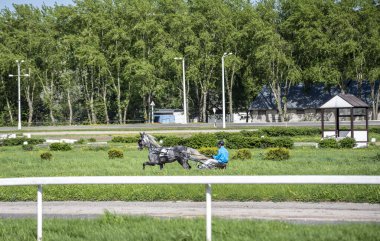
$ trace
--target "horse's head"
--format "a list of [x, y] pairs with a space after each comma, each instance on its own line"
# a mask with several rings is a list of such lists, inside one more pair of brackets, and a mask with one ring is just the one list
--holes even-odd
[[141, 150], [145, 147], [149, 147], [147, 148], [154, 147], [159, 147], [160, 145], [156, 142], [154, 137], [149, 135], [144, 132], [141, 132], [140, 135], [140, 139], [138, 141], [138, 149]]
[[138, 141], [138, 150], [142, 150], [143, 148], [148, 146], [148, 140], [146, 135], [145, 132], [140, 132], [140, 139]]

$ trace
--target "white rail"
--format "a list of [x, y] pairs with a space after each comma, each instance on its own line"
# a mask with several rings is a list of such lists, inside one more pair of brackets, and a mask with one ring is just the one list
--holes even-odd
[[296, 176], [83, 176], [79, 177], [75, 176], [67, 177], [40, 177], [18, 178], [0, 178], [0, 186], [13, 186], [38, 185], [37, 198], [37, 240], [40, 241], [42, 240], [42, 188], [43, 185], [59, 185], [82, 184], [204, 184], [206, 195], [206, 240], [211, 241], [212, 227], [211, 196], [211, 184], [380, 184], [380, 176], [333, 176], [311, 175], [300, 175]]

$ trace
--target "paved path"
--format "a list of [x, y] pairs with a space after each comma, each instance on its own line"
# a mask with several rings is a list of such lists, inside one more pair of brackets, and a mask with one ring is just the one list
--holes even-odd
[[[218, 202], [216, 201], [212, 203], [212, 212], [214, 217], [245, 219], [275, 220], [316, 223], [317, 222], [375, 222], [380, 223], [380, 204], [336, 203], [312, 203], [290, 202]], [[112, 213], [124, 215], [145, 215], [157, 217], [204, 217], [206, 212], [205, 206], [205, 202], [190, 202], [186, 201], [168, 202], [123, 202], [119, 201], [105, 202], [85, 202], [68, 201], [64, 202], [43, 202], [43, 209], [44, 217], [73, 218], [89, 218], [96, 217], [103, 214], [107, 210]], [[36, 202], [0, 202], [0, 218], [29, 217], [36, 217]]]

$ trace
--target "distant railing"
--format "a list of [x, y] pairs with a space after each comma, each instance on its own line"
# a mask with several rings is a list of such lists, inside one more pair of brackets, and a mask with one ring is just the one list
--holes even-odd
[[38, 185], [37, 198], [37, 240], [42, 241], [42, 185], [60, 185], [83, 184], [204, 184], [206, 191], [206, 240], [211, 241], [211, 236], [212, 232], [211, 225], [212, 218], [211, 207], [211, 185], [214, 184], [380, 184], [380, 176], [315, 176], [309, 175], [305, 176], [83, 176], [79, 177], [75, 176], [67, 177], [41, 177], [19, 178], [0, 178], [0, 186], [13, 186]]

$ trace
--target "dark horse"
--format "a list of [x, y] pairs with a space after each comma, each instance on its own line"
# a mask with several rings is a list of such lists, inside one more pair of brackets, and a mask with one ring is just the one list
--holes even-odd
[[139, 134], [141, 137], [138, 142], [139, 150], [141, 150], [145, 147], [149, 148], [148, 162], [143, 163], [143, 169], [145, 169], [145, 166], [148, 165], [152, 166], [159, 165], [162, 171], [164, 164], [171, 163], [176, 161], [185, 169], [190, 169], [191, 167], [188, 162], [189, 159], [191, 159], [191, 149], [193, 148], [188, 148], [184, 146], [163, 147], [156, 141], [154, 137], [144, 132]]

